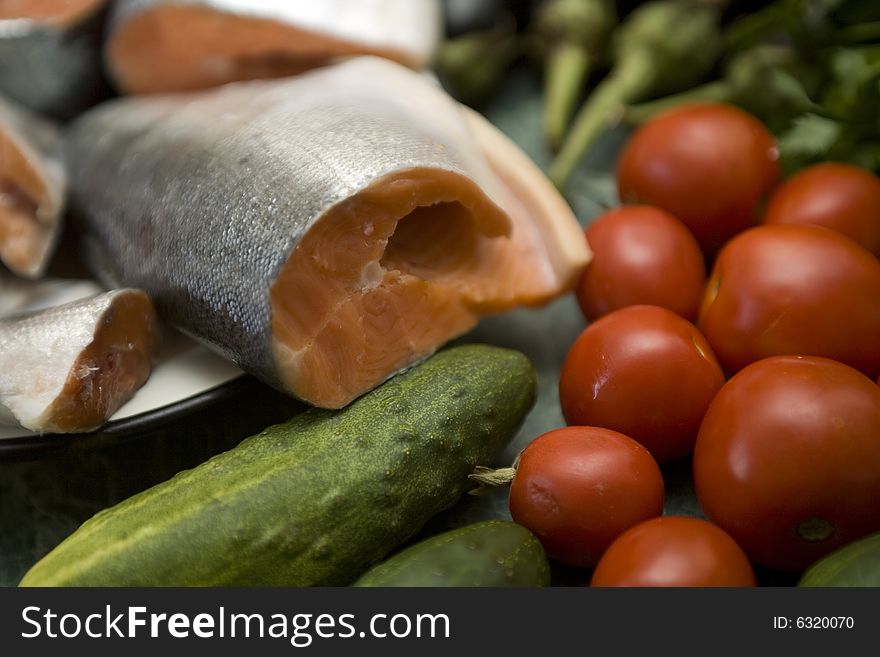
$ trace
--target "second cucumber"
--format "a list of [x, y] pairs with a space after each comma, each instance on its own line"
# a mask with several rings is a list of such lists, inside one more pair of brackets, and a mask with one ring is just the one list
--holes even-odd
[[354, 586], [363, 587], [531, 587], [548, 586], [550, 582], [550, 568], [545, 552], [539, 540], [526, 528], [512, 522], [500, 520], [489, 520], [446, 532], [427, 539], [404, 550], [371, 569], [355, 582]]

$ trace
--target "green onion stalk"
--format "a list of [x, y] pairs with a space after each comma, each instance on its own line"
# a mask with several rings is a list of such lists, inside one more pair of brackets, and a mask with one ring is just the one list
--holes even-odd
[[753, 114], [765, 122], [772, 131], [777, 132], [788, 126], [794, 117], [815, 108], [815, 103], [811, 100], [803, 69], [795, 49], [788, 45], [767, 44], [753, 47], [732, 57], [725, 67], [725, 73], [722, 78], [680, 93], [628, 107], [625, 112], [624, 121], [636, 125], [643, 123], [666, 111], [688, 104], [712, 102], [733, 104]]
[[832, 35], [831, 42], [838, 44], [854, 44], [863, 43], [867, 44], [880, 42], [880, 20], [869, 23], [856, 24], [840, 28]]
[[587, 79], [591, 72], [604, 57], [612, 31], [618, 22], [614, 0], [548, 0], [538, 7], [534, 20], [534, 32], [544, 59], [545, 79], [544, 129], [548, 144], [553, 151], [557, 151], [562, 142]]
[[830, 74], [830, 78], [821, 95], [821, 104], [825, 115], [853, 125], [860, 125], [868, 131], [880, 132], [880, 120], [877, 115], [880, 104], [880, 44], [860, 47], [835, 48], [828, 55], [827, 68]]
[[444, 84], [457, 99], [471, 106], [478, 106], [488, 98], [503, 79], [514, 62], [522, 53], [520, 38], [516, 30], [516, 24], [512, 16], [505, 13], [492, 29], [472, 32], [447, 40], [441, 47], [437, 56], [437, 69]]
[[631, 13], [618, 29], [612, 44], [613, 68], [595, 89], [576, 117], [569, 135], [550, 170], [550, 177], [561, 190], [588, 149], [601, 133], [621, 120], [628, 105], [644, 99], [692, 86], [706, 76], [716, 62], [722, 48], [722, 37], [719, 24], [720, 12], [716, 4], [689, 0], [656, 0], [640, 6]]
[[837, 28], [832, 34], [830, 41], [834, 44], [841, 45], [861, 43], [867, 45], [880, 43], [880, 3], [869, 0], [839, 0], [833, 2], [829, 12], [831, 21]]

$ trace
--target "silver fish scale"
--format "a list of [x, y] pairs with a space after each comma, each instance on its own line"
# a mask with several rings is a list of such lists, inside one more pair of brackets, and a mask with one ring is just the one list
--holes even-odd
[[62, 28], [24, 19], [0, 20], [0, 92], [32, 110], [60, 119], [69, 118], [107, 94], [106, 86], [102, 76], [101, 43], [101, 28], [104, 12], [100, 10], [78, 25]]
[[72, 167], [72, 203], [85, 224], [87, 256], [105, 284], [141, 287], [150, 294], [160, 314], [180, 329], [205, 342], [245, 370], [284, 391], [273, 361], [269, 291], [281, 268], [307, 232], [325, 212], [390, 174], [415, 169], [445, 169], [475, 180], [491, 192], [492, 177], [482, 156], [471, 141], [457, 105], [431, 81], [395, 64], [374, 58], [363, 58], [290, 80], [241, 83], [203, 94], [121, 100], [93, 111], [75, 123], [68, 136], [67, 151]]
[[[80, 346], [79, 350], [91, 342], [99, 319], [120, 295], [131, 294], [131, 290], [116, 290], [85, 299], [10, 318], [0, 319], [0, 355], [21, 358], [23, 352], [28, 352], [36, 348], [51, 350], [66, 342]], [[21, 369], [17, 367], [8, 369]]]
[[123, 296], [143, 293], [131, 290], [116, 290], [85, 299], [15, 317], [0, 320], [0, 423], [8, 423], [12, 419], [5, 408], [16, 408], [18, 412], [43, 411], [61, 390], [71, 368], [81, 353], [92, 341], [96, 332], [109, 309]]

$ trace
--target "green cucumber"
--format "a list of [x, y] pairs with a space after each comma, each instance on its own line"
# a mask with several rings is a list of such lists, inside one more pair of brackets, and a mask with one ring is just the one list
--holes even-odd
[[798, 585], [802, 587], [880, 587], [880, 533], [876, 533], [848, 544], [826, 556], [808, 568], [801, 578]]
[[536, 587], [549, 585], [550, 577], [549, 563], [541, 543], [529, 530], [513, 522], [498, 520], [490, 520], [450, 531], [427, 539], [404, 550], [369, 570], [353, 584], [358, 587]]
[[522, 353], [488, 346], [472, 345], [445, 350], [337, 412], [314, 409], [243, 441], [239, 446], [94, 516], [40, 561], [24, 576], [20, 586], [283, 586], [346, 585], [418, 531], [429, 518], [453, 505], [469, 486], [468, 476], [477, 464], [486, 464], [513, 435], [535, 400], [536, 372]]

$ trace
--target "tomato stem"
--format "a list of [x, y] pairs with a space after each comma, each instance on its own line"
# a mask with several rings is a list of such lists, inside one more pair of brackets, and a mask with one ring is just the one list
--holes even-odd
[[797, 533], [799, 537], [808, 542], [818, 542], [826, 540], [834, 534], [834, 527], [827, 520], [820, 518], [809, 518], [798, 523], [797, 528]]
[[478, 496], [486, 493], [493, 488], [505, 487], [511, 484], [515, 476], [525, 450], [521, 450], [517, 455], [511, 467], [495, 469], [480, 466], [476, 466], [473, 473], [469, 475], [469, 479], [479, 484], [478, 488], [469, 491], [470, 495]]
[[508, 468], [492, 469], [481, 466], [477, 466], [472, 474], [468, 476], [469, 479], [479, 484], [479, 487], [468, 492], [472, 495], [482, 495], [490, 489], [510, 486], [516, 474], [516, 468], [512, 467]]

